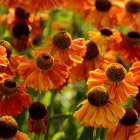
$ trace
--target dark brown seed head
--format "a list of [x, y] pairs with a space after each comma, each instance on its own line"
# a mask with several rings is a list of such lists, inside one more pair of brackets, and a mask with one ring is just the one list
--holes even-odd
[[109, 99], [109, 96], [106, 90], [106, 88], [99, 86], [98, 86], [91, 88], [88, 92], [88, 100], [90, 103], [91, 104], [97, 106], [102, 106], [106, 104]]
[[5, 81], [1, 83], [0, 84], [0, 93], [7, 96], [11, 96], [15, 94], [17, 90], [16, 81], [12, 79], [5, 79]]
[[44, 54], [41, 54], [37, 57], [36, 62], [37, 67], [41, 69], [42, 70], [46, 70], [46, 71], [50, 69], [50, 67], [51, 69], [54, 63], [54, 61], [53, 57], [47, 54], [43, 53]]
[[128, 126], [128, 125], [132, 125], [136, 123], [138, 119], [138, 115], [136, 111], [134, 109], [130, 108], [126, 108], [126, 112], [122, 119], [120, 121], [121, 124]]
[[106, 75], [108, 79], [112, 82], [119, 82], [123, 80], [125, 78], [126, 72], [125, 68], [120, 64], [118, 63], [113, 63], [109, 65], [106, 69]]
[[14, 119], [10, 116], [2, 116], [0, 119], [0, 137], [4, 138], [5, 139], [11, 138], [11, 137], [15, 136], [16, 132], [17, 132], [18, 126], [17, 122], [14, 120], [16, 119]]
[[53, 44], [57, 47], [63, 49], [68, 48], [71, 44], [71, 39], [72, 41], [71, 36], [69, 33], [65, 31], [60, 31], [54, 35], [53, 38]]
[[29, 109], [29, 113], [30, 117], [36, 120], [41, 119], [45, 118], [44, 117], [47, 113], [47, 108], [44, 106], [45, 105], [39, 102], [35, 102], [31, 105], [30, 105]]
[[99, 55], [98, 45], [97, 47], [96, 43], [92, 42], [94, 41], [89, 41], [88, 43], [87, 41], [86, 47], [87, 45], [87, 50], [86, 54], [84, 58], [90, 60], [94, 58]]
[[108, 27], [105, 27], [101, 29], [100, 32], [101, 34], [105, 36], [109, 36], [113, 35], [113, 34], [112, 30]]
[[126, 43], [133, 46], [134, 45], [139, 45], [140, 43], [140, 33], [133, 31], [129, 32], [128, 32], [125, 37], [125, 39]]
[[126, 6], [126, 11], [133, 14], [140, 12], [140, 2], [132, 0], [129, 0], [126, 4], [125, 8]]
[[108, 11], [111, 7], [112, 5], [110, 1], [111, 0], [95, 0], [95, 6], [97, 10], [104, 12]]

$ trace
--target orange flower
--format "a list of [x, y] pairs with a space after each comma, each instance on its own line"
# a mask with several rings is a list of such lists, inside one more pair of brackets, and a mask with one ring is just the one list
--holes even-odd
[[69, 70], [67, 65], [61, 63], [57, 60], [55, 59], [54, 61], [53, 57], [47, 54], [43, 53], [41, 53], [37, 58], [35, 62], [35, 60], [31, 60], [27, 62], [23, 63], [20, 63], [18, 69], [22, 79], [23, 79], [25, 84], [27, 84], [28, 87], [31, 87], [35, 89], [36, 90], [42, 91], [46, 91], [49, 89], [53, 89], [58, 88], [67, 81], [66, 80], [66, 79], [69, 75]]
[[12, 115], [16, 116], [22, 112], [23, 108], [28, 108], [29, 104], [33, 103], [32, 102], [31, 98], [30, 97], [26, 92], [27, 92], [23, 84], [19, 83], [17, 83], [14, 79], [13, 81], [13, 77], [4, 73], [0, 75], [0, 102], [1, 100], [0, 105], [0, 115]]
[[72, 40], [71, 37], [71, 36], [68, 32], [62, 31], [60, 31], [54, 35], [53, 38], [49, 38], [45, 41], [48, 41], [48, 45], [45, 47], [40, 47], [36, 48], [34, 52], [32, 52], [36, 55], [41, 52], [44, 53], [50, 53], [54, 58], [59, 59], [60, 59], [60, 61], [66, 64], [71, 67], [76, 65], [76, 63], [82, 63], [83, 59], [82, 57], [85, 55], [86, 51], [86, 47], [84, 38], [80, 38]]
[[120, 13], [117, 15], [118, 17], [119, 24], [123, 24], [129, 26], [127, 25], [137, 26], [135, 25], [139, 26], [140, 24], [140, 1], [138, 0], [125, 0], [125, 7], [122, 12], [123, 13]]
[[85, 57], [84, 55], [84, 60], [81, 64], [77, 64], [77, 66], [72, 68], [71, 71], [69, 78], [70, 83], [71, 82], [74, 82], [76, 80], [86, 80], [88, 78], [89, 74], [88, 74], [90, 70], [93, 70], [99, 68], [103, 70], [112, 62], [116, 62], [115, 57], [110, 54], [110, 52], [106, 53], [104, 57], [103, 57], [99, 54], [99, 50], [97, 45], [92, 41], [87, 41], [86, 45], [87, 47], [87, 51]]
[[28, 60], [27, 56], [18, 56], [12, 55], [12, 48], [9, 42], [2, 40], [0, 40], [0, 46], [1, 44], [4, 48], [5, 47], [7, 55], [7, 60], [8, 58], [9, 63], [6, 67], [2, 66], [0, 66], [0, 72], [3, 72], [13, 76], [15, 76], [19, 73], [17, 73], [17, 68], [19, 63], [24, 62]]
[[110, 95], [110, 99], [111, 99], [118, 103], [122, 103], [127, 101], [127, 94], [129, 95], [136, 96], [137, 92], [138, 94], [138, 88], [136, 86], [132, 86], [134, 85], [134, 82], [133, 73], [131, 72], [126, 73], [126, 71], [124, 67], [120, 64], [116, 63], [112, 63], [106, 68], [105, 72], [99, 69], [93, 70], [95, 71], [90, 71], [89, 74], [90, 76], [87, 82], [88, 88], [92, 88], [94, 86], [100, 85], [104, 84], [107, 85], [107, 88]]
[[140, 61], [136, 61], [138, 62], [134, 62], [132, 66], [130, 67], [129, 71], [133, 73], [134, 77], [134, 82], [136, 85], [140, 85]]
[[0, 118], [0, 140], [30, 140], [30, 138], [25, 134], [19, 131], [18, 130], [18, 125], [15, 119], [10, 116], [3, 116], [1, 117]]
[[130, 108], [126, 108], [126, 112], [125, 114], [116, 127], [109, 129], [106, 134], [109, 139], [110, 140], [119, 140], [117, 139], [121, 140], [139, 140], [137, 139], [130, 139], [131, 137], [132, 135], [133, 137], [133, 132], [135, 132], [136, 127], [137, 129], [137, 124], [136, 124], [138, 117], [137, 113], [134, 109]]
[[122, 1], [123, 0], [103, 0], [105, 1], [101, 0], [94, 0], [94, 4], [92, 9], [91, 7], [91, 10], [85, 17], [87, 21], [92, 23], [92, 25], [97, 27], [99, 28], [107, 26], [110, 27], [110, 26], [114, 26], [118, 25], [118, 20], [117, 15], [122, 12], [123, 8], [124, 10], [124, 5]]
[[8, 62], [6, 50], [0, 43], [0, 66], [7, 66]]
[[120, 43], [122, 39], [121, 40], [120, 32], [116, 31], [118, 30], [107, 28], [109, 27], [105, 27], [101, 29], [99, 30], [101, 31], [90, 31], [88, 32], [89, 36], [89, 39], [95, 41], [97, 41], [98, 46], [99, 45], [100, 52], [103, 56], [106, 52], [106, 50], [110, 50], [112, 46], [116, 46], [116, 44]]
[[82, 105], [82, 106], [79, 110], [74, 112], [74, 116], [76, 119], [81, 121], [81, 125], [82, 124], [86, 126], [92, 126], [97, 127], [110, 128], [115, 126], [122, 117], [124, 115], [125, 111], [122, 107], [116, 104], [112, 101], [109, 99], [109, 95], [105, 88], [100, 86], [96, 86], [94, 87], [88, 91], [88, 99], [84, 100], [80, 105]]
[[123, 61], [126, 63], [130, 62], [131, 63], [135, 62], [136, 58], [138, 60], [140, 60], [140, 34], [138, 32], [133, 31], [129, 32], [126, 35], [122, 34], [121, 33], [122, 41], [116, 45], [112, 46], [112, 50], [119, 52], [121, 58], [123, 58]]
[[46, 128], [48, 124], [47, 108], [41, 103], [39, 102], [35, 102], [30, 106], [29, 111], [28, 126], [28, 131], [32, 133], [33, 132], [39, 135], [42, 131], [43, 132], [45, 136], [46, 134]]
[[16, 8], [19, 7], [25, 9], [30, 12], [41, 11], [49, 10], [50, 9], [56, 7], [61, 6], [65, 0], [29, 0], [31, 1], [27, 0], [22, 1], [24, 0], [0, 0], [0, 4], [2, 4], [7, 7], [9, 8], [12, 7]]
[[92, 9], [93, 7], [93, 0], [80, 0], [82, 1], [76, 0], [69, 0], [64, 3], [64, 7], [66, 7], [68, 9], [76, 11], [78, 13], [83, 14], [81, 15], [86, 14], [84, 13]]

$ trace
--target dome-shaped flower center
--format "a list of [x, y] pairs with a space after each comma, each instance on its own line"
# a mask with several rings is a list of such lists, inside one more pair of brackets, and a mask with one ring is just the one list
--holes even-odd
[[40, 68], [42, 70], [48, 70], [53, 66], [54, 62], [54, 61], [53, 57], [47, 54], [43, 53], [44, 54], [40, 54], [37, 58], [36, 61], [36, 63], [39, 69]]
[[12, 79], [5, 79], [5, 81], [1, 83], [0, 84], [0, 93], [7, 96], [11, 96], [15, 94], [17, 90], [16, 81], [15, 81]]
[[15, 37], [19, 39], [20, 39], [22, 35], [27, 36], [29, 36], [30, 31], [28, 25], [24, 23], [20, 22], [18, 23], [16, 23], [12, 29], [12, 33], [14, 36]]
[[84, 55], [84, 59], [86, 59], [90, 60], [94, 58], [99, 55], [99, 52], [98, 47], [93, 41], [89, 41], [89, 43], [88, 41], [86, 45], [87, 47], [87, 51], [85, 57]]
[[14, 120], [16, 119], [14, 119], [10, 116], [2, 116], [0, 119], [0, 137], [4, 138], [5, 139], [11, 138], [11, 137], [15, 136], [16, 132], [17, 132], [18, 126], [17, 122]]
[[27, 12], [23, 9], [18, 7], [18, 8], [15, 9], [15, 16], [18, 18], [22, 20], [27, 19], [29, 17], [29, 13]]
[[139, 45], [140, 43], [140, 34], [137, 32], [133, 31], [126, 34], [128, 35], [125, 36], [125, 40], [127, 44], [132, 45]]
[[111, 8], [112, 4], [111, 4], [110, 0], [95, 0], [95, 5], [96, 9], [103, 12], [107, 11]]
[[109, 96], [106, 90], [106, 88], [99, 86], [98, 86], [91, 88], [88, 92], [88, 100], [90, 103], [91, 104], [97, 106], [102, 106], [106, 104], [109, 99]]
[[72, 40], [71, 36], [68, 32], [64, 31], [60, 31], [54, 35], [53, 38], [53, 44], [57, 47], [63, 49], [68, 48], [71, 44], [71, 40]]
[[134, 109], [130, 108], [126, 108], [126, 112], [122, 119], [120, 121], [121, 124], [126, 125], [132, 125], [136, 123], [138, 118], [138, 114], [137, 113]]
[[10, 43], [4, 40], [0, 40], [0, 46], [1, 44], [4, 48], [5, 47], [7, 55], [7, 59], [8, 58], [11, 56], [12, 52], [12, 47]]
[[45, 105], [39, 102], [34, 102], [31, 106], [30, 104], [29, 110], [29, 114], [31, 118], [36, 119], [43, 119], [44, 117], [47, 113], [47, 108], [44, 106]]
[[126, 4], [126, 8], [127, 12], [132, 13], [132, 14], [140, 12], [140, 2], [132, 0], [128, 1]]
[[109, 36], [113, 35], [113, 34], [112, 30], [108, 27], [103, 27], [105, 28], [100, 29], [100, 33], [105, 36]]
[[109, 65], [106, 69], [106, 75], [108, 79], [112, 82], [117, 82], [121, 81], [125, 78], [126, 72], [125, 68], [120, 64], [116, 63], [113, 63]]

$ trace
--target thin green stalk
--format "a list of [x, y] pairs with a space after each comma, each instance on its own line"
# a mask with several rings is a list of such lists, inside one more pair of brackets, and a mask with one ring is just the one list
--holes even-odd
[[94, 128], [93, 131], [93, 136], [92, 140], [96, 140], [97, 128]]

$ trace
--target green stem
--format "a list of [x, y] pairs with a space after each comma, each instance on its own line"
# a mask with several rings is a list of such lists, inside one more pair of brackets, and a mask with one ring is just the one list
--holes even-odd
[[96, 140], [97, 128], [94, 128], [93, 131], [93, 136], [92, 140]]

